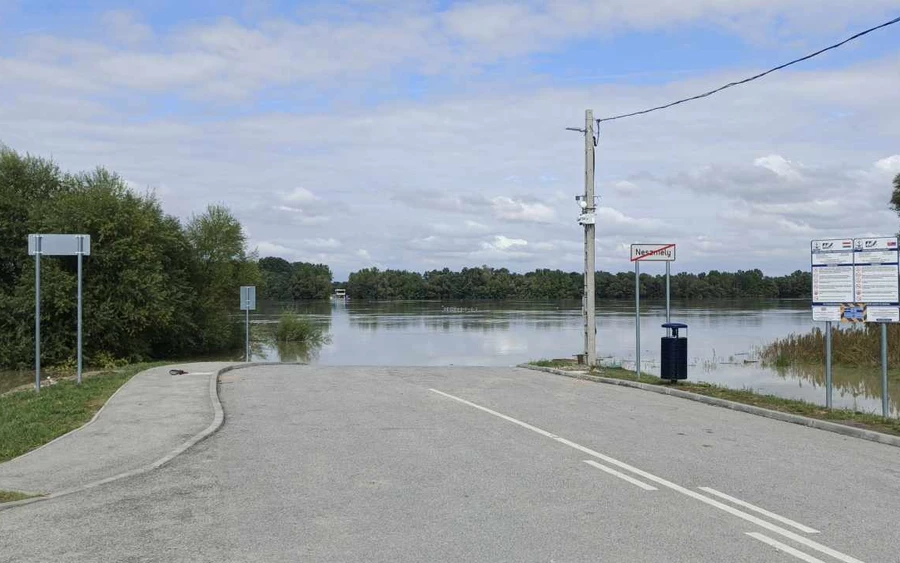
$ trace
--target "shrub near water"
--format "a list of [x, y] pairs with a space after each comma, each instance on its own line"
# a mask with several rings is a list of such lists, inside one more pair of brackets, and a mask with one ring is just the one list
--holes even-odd
[[[881, 361], [881, 327], [874, 323], [859, 327], [851, 327], [844, 329], [832, 328], [832, 356], [834, 364], [847, 366], [872, 367], [879, 366]], [[786, 367], [795, 363], [802, 364], [824, 364], [825, 344], [825, 331], [816, 328], [805, 334], [792, 334], [785, 338], [776, 340], [762, 350], [761, 359], [768, 364], [777, 366]], [[888, 360], [890, 365], [898, 365], [900, 361], [900, 325], [888, 324]]]
[[291, 312], [286, 312], [281, 315], [277, 326], [275, 335], [278, 342], [286, 342], [299, 343], [313, 346], [317, 346], [328, 342], [329, 338], [321, 329], [317, 327], [308, 319]]

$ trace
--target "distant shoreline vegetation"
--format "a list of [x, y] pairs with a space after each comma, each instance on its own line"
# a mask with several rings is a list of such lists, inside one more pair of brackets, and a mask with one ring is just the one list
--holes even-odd
[[[299, 262], [291, 263], [281, 258], [268, 257], [258, 261], [265, 285], [261, 293], [262, 299], [289, 300], [326, 299], [338, 288], [344, 288], [351, 300], [377, 301], [408, 300], [554, 300], [582, 299], [583, 277], [581, 273], [546, 269], [539, 269], [523, 274], [486, 266], [453, 271], [448, 268], [421, 273], [404, 270], [369, 268], [351, 273], [347, 282], [334, 283], [328, 265]], [[671, 277], [671, 292], [674, 299], [770, 298], [774, 299], [809, 298], [811, 294], [811, 272], [799, 270], [784, 276], [767, 276], [757, 269], [734, 272], [679, 273]], [[596, 296], [600, 299], [634, 299], [634, 273], [613, 273], [599, 271], [596, 275]], [[641, 298], [660, 299], [665, 298], [665, 275], [641, 274]]]

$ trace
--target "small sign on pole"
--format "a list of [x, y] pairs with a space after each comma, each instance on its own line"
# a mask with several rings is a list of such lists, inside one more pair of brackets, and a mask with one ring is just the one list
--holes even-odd
[[250, 342], [250, 333], [249, 312], [256, 309], [256, 286], [240, 286], [240, 309], [245, 311], [245, 334], [246, 356], [246, 361], [250, 362], [251, 357]]
[[90, 255], [90, 235], [82, 234], [77, 235], [69, 234], [29, 234], [28, 239], [28, 254], [35, 257], [35, 388], [39, 393], [41, 384], [40, 317], [40, 259], [42, 255], [49, 256], [77, 256], [77, 383], [82, 383], [82, 262], [84, 256]]
[[637, 378], [640, 378], [641, 368], [640, 349], [641, 345], [640, 334], [640, 262], [661, 261], [666, 262], [666, 322], [670, 323], [670, 262], [675, 261], [676, 251], [676, 244], [672, 243], [658, 244], [645, 244], [632, 244], [630, 248], [631, 261], [635, 266], [635, 320], [636, 324], [635, 335], [635, 361]]

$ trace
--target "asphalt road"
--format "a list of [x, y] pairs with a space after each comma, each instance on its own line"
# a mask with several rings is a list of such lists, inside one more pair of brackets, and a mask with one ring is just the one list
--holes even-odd
[[895, 562], [900, 560], [900, 537], [893, 532], [900, 507], [900, 449], [661, 395], [516, 369], [492, 368], [370, 368], [275, 366], [233, 371], [222, 376], [220, 390], [227, 423], [216, 434], [157, 471], [65, 497], [0, 511], [0, 561], [373, 561], [836, 562]]

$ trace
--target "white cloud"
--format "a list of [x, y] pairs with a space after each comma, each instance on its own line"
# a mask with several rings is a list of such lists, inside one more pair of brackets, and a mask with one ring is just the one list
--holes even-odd
[[273, 256], [277, 256], [287, 258], [291, 258], [297, 256], [297, 251], [293, 249], [280, 244], [268, 241], [261, 241], [256, 244], [256, 248], [260, 256], [260, 257]]
[[505, 196], [497, 196], [490, 199], [493, 209], [493, 213], [497, 218], [515, 221], [519, 221], [543, 223], [549, 222], [555, 220], [555, 211], [545, 204], [538, 202], [527, 202], [513, 199]]
[[653, 218], [637, 218], [629, 216], [618, 210], [610, 207], [598, 207], [596, 210], [596, 217], [597, 225], [602, 229], [606, 229], [612, 227], [620, 231], [632, 232], [635, 233], [658, 232], [662, 231], [665, 225], [661, 220]]
[[890, 174], [900, 174], [900, 155], [894, 155], [880, 160], [875, 163], [875, 167], [879, 170], [887, 172]]
[[527, 246], [528, 244], [527, 240], [510, 238], [502, 235], [494, 236], [493, 242], [486, 242], [482, 243], [482, 247], [488, 250], [492, 249], [497, 250], [507, 250], [514, 247], [523, 246]]
[[288, 203], [305, 203], [318, 201], [320, 198], [308, 190], [302, 187], [297, 187], [292, 191], [283, 195], [281, 200]]
[[342, 246], [341, 242], [333, 238], [313, 238], [311, 239], [303, 239], [302, 242], [303, 246], [312, 248], [323, 249], [334, 249], [339, 248]]

